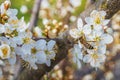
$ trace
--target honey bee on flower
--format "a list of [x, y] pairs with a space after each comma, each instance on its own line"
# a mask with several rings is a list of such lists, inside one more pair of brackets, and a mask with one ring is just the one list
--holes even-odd
[[[93, 67], [98, 67], [103, 63], [105, 62], [106, 55], [105, 57], [106, 51], [106, 45], [111, 43], [113, 42], [113, 38], [110, 33], [112, 31], [108, 30], [108, 26], [107, 28], [106, 26], [110, 20], [106, 20], [105, 17], [106, 13], [105, 11], [101, 11], [93, 10], [90, 15], [90, 17], [86, 17], [85, 19], [86, 23], [84, 26], [81, 18], [78, 19], [77, 24], [77, 28], [71, 29], [69, 32], [70, 36], [74, 38], [76, 40], [78, 40], [77, 44], [82, 48], [81, 52], [77, 53], [80, 55], [81, 53], [84, 54], [83, 59], [84, 62], [89, 63], [91, 63], [89, 64]], [[79, 48], [73, 47], [77, 50]], [[71, 52], [74, 53], [76, 52]], [[85, 52], [86, 50], [86, 54]], [[75, 59], [75, 56], [74, 57]]]

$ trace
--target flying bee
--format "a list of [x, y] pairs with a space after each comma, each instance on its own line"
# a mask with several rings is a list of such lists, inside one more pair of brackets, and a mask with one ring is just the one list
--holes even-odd
[[94, 47], [90, 44], [89, 44], [87, 40], [86, 42], [85, 36], [81, 36], [79, 39], [81, 43], [82, 44], [88, 49], [94, 49]]

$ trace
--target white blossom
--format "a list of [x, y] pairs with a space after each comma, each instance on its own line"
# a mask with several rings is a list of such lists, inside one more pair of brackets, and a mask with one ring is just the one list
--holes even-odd
[[83, 47], [77, 44], [75, 44], [73, 50], [72, 48], [72, 52], [71, 52], [73, 56], [73, 62], [77, 64], [78, 68], [81, 68], [81, 64], [80, 60], [82, 60], [83, 56], [81, 48]]
[[106, 58], [106, 56], [104, 54], [96, 53], [96, 51], [92, 51], [90, 52], [89, 50], [89, 54], [85, 55], [83, 59], [84, 62], [87, 63], [91, 63], [89, 64], [93, 67], [100, 67], [100, 65], [104, 63]]
[[77, 28], [73, 29], [72, 29], [69, 31], [70, 35], [74, 38], [78, 38], [82, 36], [84, 35], [82, 34], [86, 34], [87, 35], [91, 33], [91, 27], [89, 26], [83, 26], [83, 23], [81, 18], [79, 18], [77, 22]]
[[0, 47], [0, 56], [2, 59], [6, 59], [10, 57], [11, 50], [9, 45], [6, 44], [2, 44]]
[[86, 17], [85, 20], [87, 24], [94, 25], [100, 25], [104, 26], [108, 24], [110, 20], [107, 20], [105, 19], [106, 13], [105, 11], [101, 11], [93, 10], [90, 15], [90, 17]]

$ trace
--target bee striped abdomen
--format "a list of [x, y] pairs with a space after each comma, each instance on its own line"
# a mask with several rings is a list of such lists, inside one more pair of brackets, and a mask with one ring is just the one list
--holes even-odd
[[86, 48], [90, 49], [94, 49], [95, 48], [88, 43], [86, 43]]
[[79, 38], [81, 43], [88, 49], [94, 49], [94, 48], [91, 44], [87, 43], [87, 41], [82, 37]]

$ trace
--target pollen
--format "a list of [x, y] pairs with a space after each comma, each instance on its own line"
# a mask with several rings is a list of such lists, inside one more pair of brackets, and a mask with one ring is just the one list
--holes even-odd
[[26, 44], [30, 43], [30, 41], [31, 39], [27, 37], [25, 38], [23, 38], [23, 42]]
[[98, 36], [96, 36], [94, 40], [96, 41], [100, 41], [102, 39]]
[[95, 54], [91, 54], [92, 58], [96, 60], [98, 57], [98, 55], [94, 53]]
[[32, 54], [36, 54], [37, 51], [36, 48], [32, 48], [31, 51]]
[[6, 55], [7, 57], [8, 51], [7, 47], [5, 47], [1, 49], [3, 53], [4, 58]]
[[7, 45], [2, 45], [1, 47], [0, 45], [0, 49], [2, 53], [1, 59], [2, 57], [4, 59], [9, 57], [10, 51], [10, 47]]
[[96, 17], [98, 18], [95, 18], [95, 22], [96, 24], [100, 24], [101, 22], [100, 17]]

